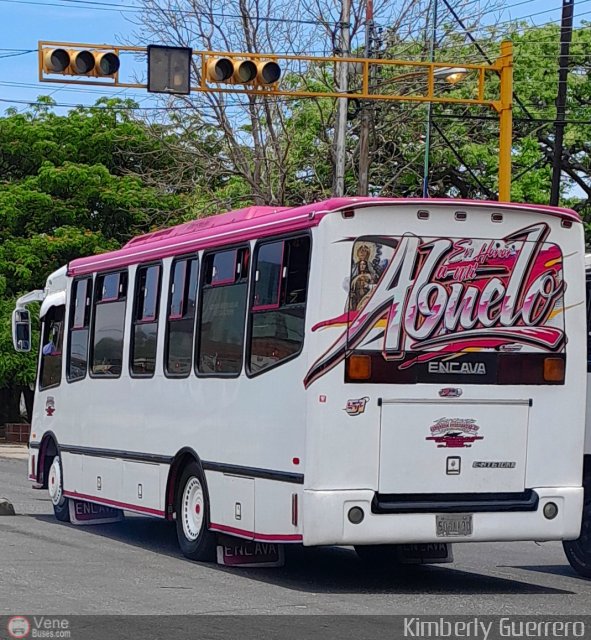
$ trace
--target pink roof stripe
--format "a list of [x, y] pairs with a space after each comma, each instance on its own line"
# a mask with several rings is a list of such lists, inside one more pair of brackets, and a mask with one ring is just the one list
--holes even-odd
[[68, 275], [76, 276], [98, 271], [121, 268], [131, 264], [158, 260], [170, 256], [186, 254], [207, 248], [213, 248], [260, 238], [303, 230], [317, 226], [325, 215], [347, 209], [355, 209], [373, 206], [398, 206], [409, 205], [428, 208], [436, 206], [477, 207], [511, 210], [526, 210], [563, 218], [575, 222], [580, 222], [580, 216], [573, 210], [546, 206], [475, 200], [445, 199], [400, 199], [390, 198], [348, 197], [337, 198], [292, 208], [280, 207], [254, 206], [196, 220], [134, 238], [119, 250], [73, 260], [68, 266]]

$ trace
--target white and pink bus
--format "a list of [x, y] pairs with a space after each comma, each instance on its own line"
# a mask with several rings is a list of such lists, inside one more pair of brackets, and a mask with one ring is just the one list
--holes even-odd
[[74, 260], [49, 278], [45, 292], [24, 296], [14, 313], [15, 346], [22, 351], [30, 347], [26, 302], [41, 298], [42, 340], [30, 449], [29, 478], [49, 490], [57, 518], [67, 520], [72, 499], [175, 520], [181, 550], [192, 560], [212, 560], [218, 532], [254, 541], [316, 545], [354, 545], [361, 557], [382, 558], [409, 544], [515, 540], [567, 540], [569, 559], [581, 573], [590, 572], [589, 508], [580, 534], [584, 500], [583, 466], [591, 452], [591, 435], [585, 436], [586, 298], [583, 228], [577, 213], [566, 209], [481, 201], [342, 198], [294, 208], [253, 206], [134, 238], [118, 251]]

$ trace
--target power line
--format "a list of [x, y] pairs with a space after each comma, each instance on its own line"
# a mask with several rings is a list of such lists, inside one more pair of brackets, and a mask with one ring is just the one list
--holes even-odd
[[[122, 13], [138, 13], [151, 11], [137, 6], [109, 3], [103, 3], [92, 0], [60, 0], [53, 2], [42, 2], [35, 0], [0, 0], [0, 2], [23, 5], [22, 4], [41, 6], [52, 6], [64, 8], [68, 7], [72, 8], [72, 3], [74, 8], [101, 11], [114, 11]], [[245, 15], [257, 21], [267, 22], [305, 24], [317, 26], [320, 26], [320, 20], [303, 20], [285, 17], [278, 18], [226, 13], [222, 12], [205, 12], [191, 11], [180, 9], [173, 9], [159, 8], [160, 13], [168, 14], [178, 14], [190, 16], [232, 19], [244, 19]], [[327, 21], [322, 20], [323, 24], [328, 24], [336, 26], [339, 22]]]
[[[0, 54], [0, 59], [10, 58], [24, 55], [38, 51], [35, 49], [30, 49], [28, 50], [15, 50], [11, 53]], [[2, 51], [11, 51], [6, 49], [2, 49]]]

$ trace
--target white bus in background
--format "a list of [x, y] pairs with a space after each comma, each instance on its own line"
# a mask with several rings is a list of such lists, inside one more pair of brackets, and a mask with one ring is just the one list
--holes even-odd
[[[589, 576], [589, 508], [585, 510], [584, 537], [579, 538], [584, 501], [583, 464], [591, 453], [591, 437], [585, 438], [585, 278], [583, 227], [575, 211], [539, 206], [477, 201], [341, 198], [295, 208], [250, 207], [138, 237], [118, 251], [74, 260], [50, 277], [42, 297], [42, 342], [30, 446], [29, 479], [48, 488], [57, 518], [67, 520], [72, 499], [174, 520], [182, 553], [193, 560], [213, 560], [218, 532], [254, 541], [316, 545], [353, 545], [364, 558], [393, 557], [402, 544], [516, 540], [566, 540], [568, 557], [578, 571]], [[27, 312], [21, 303], [15, 311], [15, 346], [25, 351], [30, 345]]]

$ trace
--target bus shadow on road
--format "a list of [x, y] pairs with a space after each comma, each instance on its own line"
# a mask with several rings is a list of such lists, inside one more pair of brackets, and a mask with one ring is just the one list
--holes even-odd
[[[280, 568], [231, 568], [213, 564], [192, 563], [184, 558], [179, 550], [174, 525], [169, 522], [133, 515], [127, 516], [122, 523], [79, 527], [82, 533], [92, 535], [137, 547], [187, 564], [187, 571], [205, 568], [218, 571], [280, 587], [308, 593], [350, 593], [456, 595], [480, 594], [549, 595], [560, 595], [574, 593], [567, 590], [530, 584], [524, 581], [504, 578], [457, 569], [452, 565], [370, 566], [363, 563], [352, 549], [340, 547], [307, 548], [297, 545], [286, 545], [286, 565]], [[35, 519], [58, 526], [73, 526], [59, 523], [52, 516], [38, 515]], [[522, 569], [542, 570], [546, 567], [515, 567]]]
[[579, 575], [573, 570], [569, 564], [563, 564], [559, 565], [503, 565], [508, 568], [529, 571], [570, 578], [574, 578], [586, 582], [590, 582], [587, 578]]

